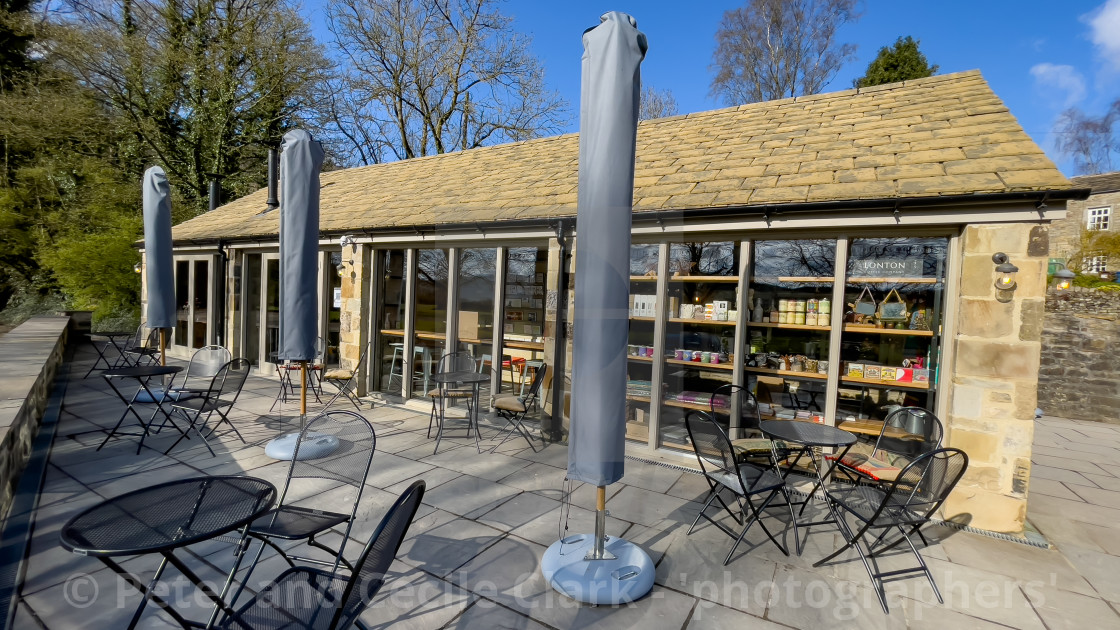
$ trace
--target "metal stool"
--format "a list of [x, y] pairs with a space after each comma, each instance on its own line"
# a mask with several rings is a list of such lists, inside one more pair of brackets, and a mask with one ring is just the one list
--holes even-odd
[[[414, 363], [419, 356], [423, 367], [421, 370], [413, 369], [413, 378], [415, 379], [418, 375], [423, 377], [423, 385], [425, 393], [429, 391], [430, 383], [430, 366], [431, 360], [428, 348], [421, 346], [414, 346]], [[401, 377], [401, 387], [403, 393], [403, 343], [390, 343], [393, 350], [387, 387], [391, 388], [393, 376]]]

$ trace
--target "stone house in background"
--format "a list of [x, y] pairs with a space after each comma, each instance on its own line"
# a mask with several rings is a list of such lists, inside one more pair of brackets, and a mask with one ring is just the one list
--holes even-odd
[[[629, 454], [695, 462], [682, 424], [685, 412], [709, 409], [716, 387], [739, 383], [758, 393], [770, 418], [814, 417], [831, 424], [880, 418], [901, 404], [931, 408], [946, 424], [945, 444], [962, 448], [971, 458], [968, 472], [944, 513], [988, 531], [1020, 532], [1025, 522], [1051, 222], [1063, 219], [1067, 204], [1088, 195], [1058, 171], [976, 70], [892, 84], [748, 105], [641, 122], [638, 130], [631, 259], [627, 434]], [[578, 134], [565, 135], [321, 174], [320, 325], [329, 363], [358, 364], [361, 392], [425, 409], [433, 365], [445, 351], [468, 350], [493, 370], [489, 391], [517, 391], [534, 365], [546, 364], [542, 428], [552, 439], [566, 439], [570, 387], [574, 250], [580, 242], [576, 217]], [[174, 227], [178, 319], [168, 353], [183, 357], [204, 344], [221, 343], [266, 374], [274, 373], [278, 317], [278, 214], [263, 189]], [[994, 256], [998, 252], [1019, 268], [1014, 287], [997, 289]], [[732, 434], [738, 433], [738, 414], [730, 414]]]
[[[1082, 249], [1082, 240], [1088, 231], [1102, 230], [1116, 232], [1120, 230], [1116, 223], [1120, 212], [1120, 171], [1108, 173], [1075, 177], [1070, 181], [1076, 188], [1087, 188], [1092, 191], [1087, 199], [1068, 201], [1066, 218], [1054, 221], [1051, 227], [1051, 264], [1065, 264]], [[1120, 260], [1108, 260], [1106, 256], [1095, 255], [1088, 251], [1079, 269], [1070, 269], [1076, 272], [1111, 272], [1120, 271]]]

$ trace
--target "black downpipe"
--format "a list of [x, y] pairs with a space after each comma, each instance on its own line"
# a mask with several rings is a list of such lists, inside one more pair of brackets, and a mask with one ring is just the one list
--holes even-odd
[[277, 195], [278, 183], [279, 156], [276, 148], [270, 148], [268, 154], [268, 196], [266, 204], [270, 209], [274, 209], [278, 207], [279, 203]]

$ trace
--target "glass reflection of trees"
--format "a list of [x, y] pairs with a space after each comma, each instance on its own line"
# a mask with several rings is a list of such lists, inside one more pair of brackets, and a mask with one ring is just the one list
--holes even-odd
[[690, 276], [733, 276], [738, 274], [738, 250], [735, 242], [688, 242], [684, 243], [671, 243], [669, 251], [669, 270], [671, 274]]
[[754, 242], [754, 276], [770, 278], [782, 276], [795, 277], [830, 277], [834, 274], [836, 241], [832, 239], [805, 239], [801, 240], [778, 240], [758, 241]]
[[659, 244], [632, 243], [631, 247], [630, 266], [630, 274], [633, 276], [652, 276], [656, 275], [658, 263], [659, 249]]
[[443, 249], [418, 249], [416, 299], [416, 331], [446, 333], [446, 313], [449, 267], [448, 251]]

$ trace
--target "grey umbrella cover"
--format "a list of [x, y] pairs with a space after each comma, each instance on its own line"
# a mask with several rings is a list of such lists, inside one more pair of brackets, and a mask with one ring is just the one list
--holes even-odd
[[585, 32], [581, 91], [575, 306], [571, 418], [568, 478], [599, 486], [610, 484], [623, 477], [627, 365], [626, 358], [629, 318], [629, 271], [631, 220], [640, 83], [640, 65], [647, 48], [646, 38], [636, 27], [636, 20], [622, 12], [609, 12], [601, 17], [601, 24]]
[[281, 183], [280, 216], [279, 359], [297, 361], [313, 360], [315, 356], [315, 342], [317, 337], [319, 204], [320, 198], [320, 170], [323, 160], [322, 146], [305, 130], [292, 130], [283, 137], [280, 171]]
[[175, 323], [175, 289], [173, 269], [170, 188], [166, 174], [160, 166], [154, 166], [145, 171], [142, 187], [147, 294], [146, 325], [151, 328], [173, 328]]

